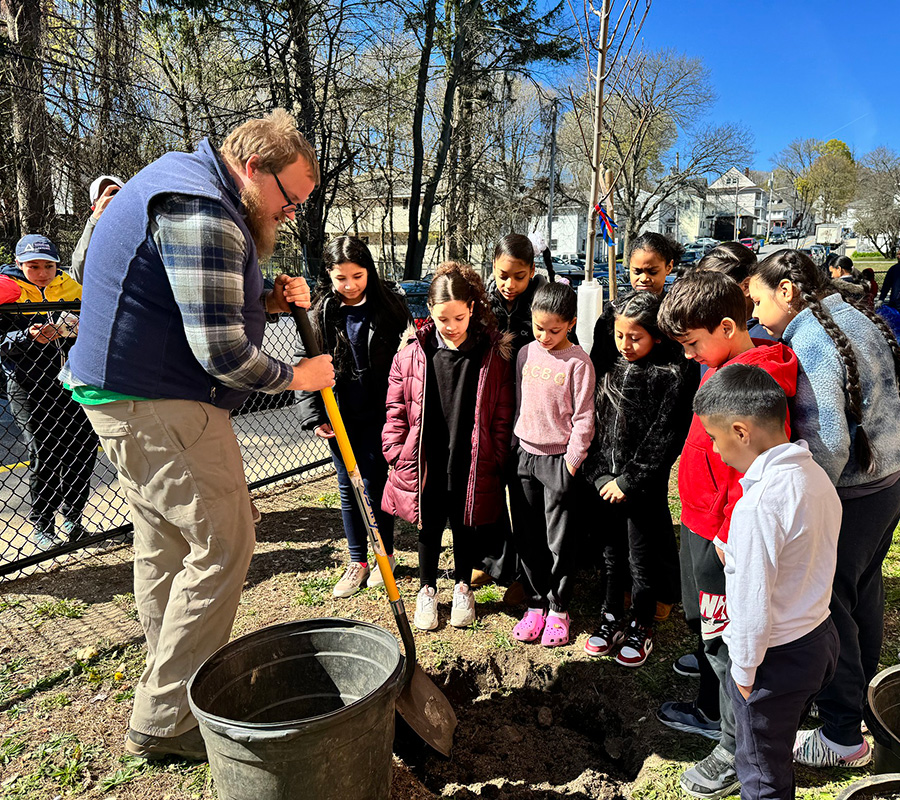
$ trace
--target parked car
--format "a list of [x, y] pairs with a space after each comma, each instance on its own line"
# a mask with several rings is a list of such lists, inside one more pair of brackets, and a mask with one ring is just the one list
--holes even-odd
[[740, 244], [746, 247], [755, 253], [759, 251], [759, 240], [753, 237], [744, 237], [739, 240]]
[[720, 244], [720, 241], [716, 239], [708, 237], [703, 237], [696, 240], [695, 244], [707, 246], [711, 249]]
[[720, 242], [711, 243], [715, 240], [699, 240], [696, 242], [685, 246], [685, 250], [693, 250], [698, 253], [697, 258], [701, 258], [717, 246]]
[[708, 245], [690, 244], [685, 247], [684, 252], [680, 261], [681, 264], [691, 264], [699, 261], [713, 248]]
[[816, 265], [820, 266], [825, 263], [826, 254], [827, 256], [825, 249], [819, 245], [813, 245], [808, 248], [801, 248], [799, 252], [801, 252], [809, 256]]
[[686, 248], [680, 259], [679, 264], [681, 266], [692, 266], [698, 262], [702, 258], [703, 254], [700, 250], [693, 248]]
[[427, 304], [427, 297], [431, 282], [433, 278], [433, 274], [427, 274], [419, 280], [410, 280], [401, 282], [399, 286], [403, 291], [406, 297], [408, 307], [414, 319], [418, 321], [426, 319], [429, 315]]

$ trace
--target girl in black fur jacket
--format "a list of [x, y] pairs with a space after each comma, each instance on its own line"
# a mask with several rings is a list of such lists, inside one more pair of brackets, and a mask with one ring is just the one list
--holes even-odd
[[[390, 367], [403, 333], [413, 321], [402, 295], [379, 277], [374, 261], [366, 244], [356, 237], [340, 237], [329, 243], [323, 255], [324, 266], [308, 315], [321, 351], [333, 357], [336, 380], [334, 391], [387, 554], [393, 567], [393, 517], [380, 509], [388, 469], [382, 452], [381, 435], [386, 416], [386, 400]], [[350, 563], [334, 590], [335, 597], [347, 597], [365, 585], [374, 586], [382, 583], [378, 568], [369, 568], [367, 532], [354, 498], [353, 491], [319, 393], [298, 392], [298, 408], [302, 426], [328, 442], [339, 481], [342, 517], [350, 554]], [[298, 358], [306, 355], [301, 342], [296, 350]]]
[[[665, 581], [665, 564], [677, 562], [677, 550], [668, 502], [668, 475], [686, 436], [690, 420], [689, 406], [684, 402], [685, 377], [656, 322], [661, 298], [651, 292], [637, 292], [615, 308], [614, 331], [615, 343], [620, 356], [597, 375], [596, 436], [585, 465], [585, 475], [599, 493], [604, 521], [605, 594], [602, 626], [585, 644], [586, 653], [597, 656], [610, 654], [617, 649], [616, 661], [626, 666], [641, 666], [651, 651], [656, 604]], [[624, 615], [624, 592], [632, 592], [632, 618]]]

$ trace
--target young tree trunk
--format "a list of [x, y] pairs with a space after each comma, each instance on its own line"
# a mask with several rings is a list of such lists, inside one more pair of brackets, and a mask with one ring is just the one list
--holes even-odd
[[324, 210], [330, 179], [328, 157], [328, 144], [317, 135], [319, 124], [316, 102], [316, 86], [310, 40], [308, 33], [311, 20], [315, 10], [309, 0], [299, 0], [291, 5], [288, 20], [289, 30], [292, 80], [291, 87], [297, 117], [298, 127], [317, 151], [322, 177], [321, 183], [312, 193], [304, 205], [303, 215], [306, 228], [306, 250], [311, 272], [318, 275], [324, 247]]
[[437, 0], [427, 0], [424, 16], [424, 33], [422, 50], [419, 62], [412, 128], [413, 146], [413, 160], [411, 172], [411, 193], [408, 212], [408, 240], [403, 278], [407, 280], [415, 280], [421, 276], [422, 261], [416, 259], [419, 252], [419, 214], [424, 168], [424, 117], [427, 87], [436, 26], [436, 14]]
[[56, 232], [56, 219], [51, 178], [49, 139], [49, 122], [43, 88], [42, 66], [43, 8], [38, 0], [0, 0], [0, 18], [5, 22], [12, 52], [7, 61], [6, 73], [14, 87], [10, 93], [12, 109], [12, 136], [16, 175], [16, 190], [19, 222], [22, 233], [39, 232], [54, 236]]

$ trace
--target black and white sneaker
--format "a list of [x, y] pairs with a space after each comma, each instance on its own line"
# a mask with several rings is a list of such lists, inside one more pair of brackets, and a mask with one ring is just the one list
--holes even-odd
[[608, 655], [625, 639], [625, 630], [626, 620], [618, 619], [612, 614], [604, 611], [600, 626], [586, 642], [584, 646], [585, 652], [589, 655], [598, 657]]
[[635, 619], [625, 631], [625, 639], [615, 659], [616, 663], [629, 667], [638, 667], [644, 664], [653, 648], [653, 628], [639, 625]]

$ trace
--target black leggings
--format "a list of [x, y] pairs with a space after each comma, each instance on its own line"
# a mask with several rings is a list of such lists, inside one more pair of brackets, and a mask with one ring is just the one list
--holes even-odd
[[653, 626], [657, 601], [676, 602], [678, 597], [673, 595], [672, 564], [678, 561], [677, 549], [669, 506], [667, 485], [661, 482], [621, 503], [612, 504], [598, 498], [601, 518], [604, 522], [605, 609], [618, 618], [622, 616], [624, 592], [630, 590], [635, 617], [639, 624], [646, 627]]
[[418, 548], [420, 587], [429, 586], [436, 588], [442, 537], [448, 517], [452, 533], [454, 568], [454, 583], [469, 585], [476, 558], [474, 546], [474, 528], [463, 525], [465, 505], [465, 491], [452, 491], [447, 488], [446, 478], [440, 473], [425, 482], [421, 502], [420, 516], [422, 524], [419, 534]]

